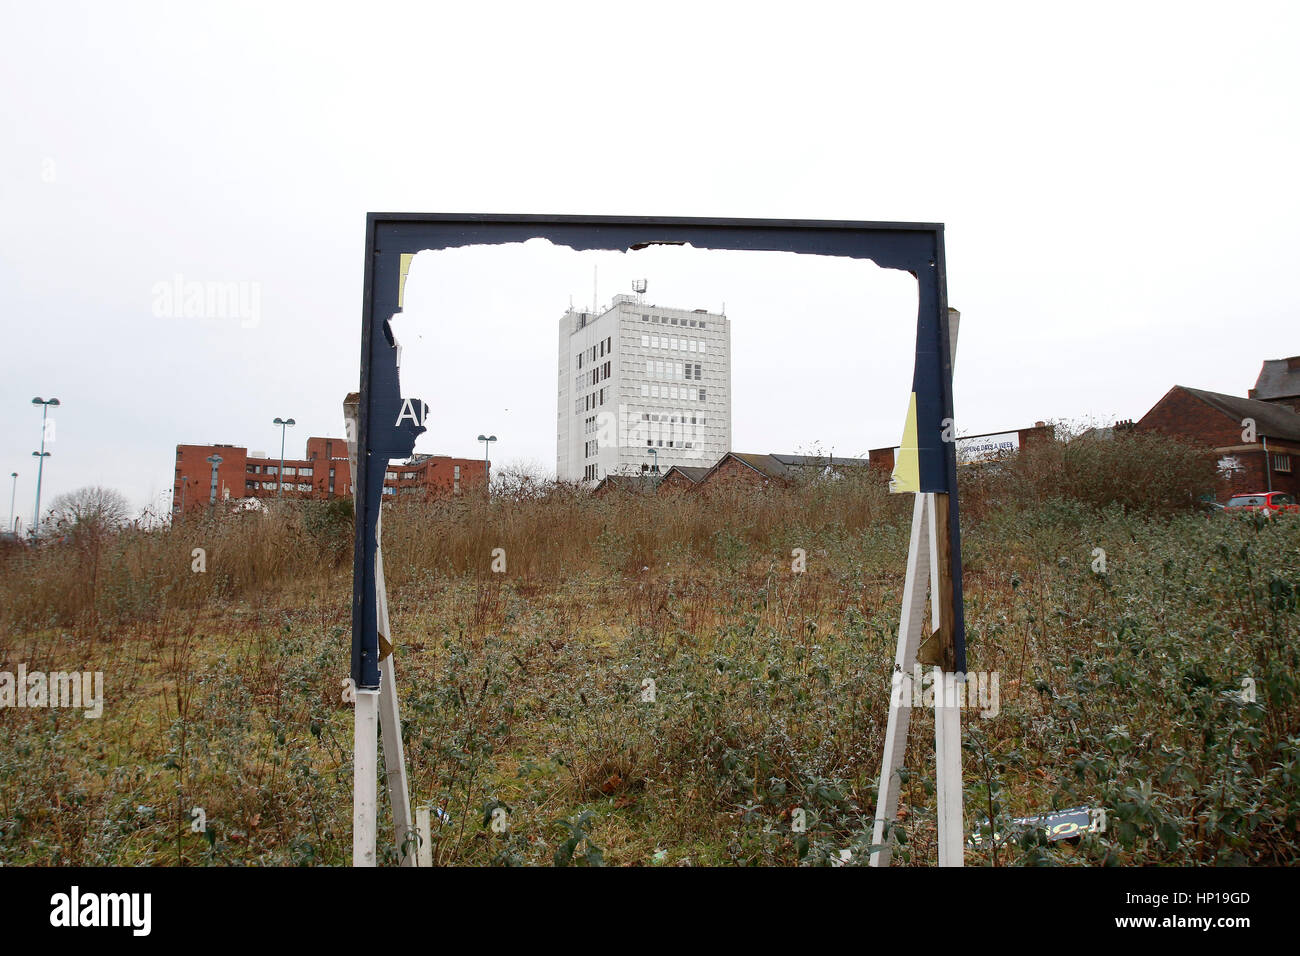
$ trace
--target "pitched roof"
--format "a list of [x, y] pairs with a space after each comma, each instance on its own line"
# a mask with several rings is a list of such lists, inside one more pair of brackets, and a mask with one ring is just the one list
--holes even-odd
[[736, 459], [764, 477], [784, 479], [792, 476], [786, 466], [771, 456], [747, 453], [727, 452], [719, 458], [717, 462], [708, 469], [698, 481], [704, 481], [729, 459]]
[[766, 478], [781, 480], [792, 480], [809, 473], [803, 469], [811, 468], [830, 469], [839, 465], [869, 467], [870, 463], [867, 459], [846, 458], [781, 454], [763, 454], [733, 452], [724, 455], [698, 480], [702, 480], [716, 470], [729, 458], [733, 458], [743, 463]]
[[1288, 358], [1264, 361], [1254, 389], [1250, 392], [1255, 399], [1265, 400], [1300, 396], [1300, 356]]
[[860, 466], [866, 467], [870, 465], [869, 459], [838, 457], [833, 455], [814, 455], [810, 456], [778, 454], [773, 453], [770, 457], [786, 465], [793, 466], [838, 466], [842, 465], [847, 467]]
[[665, 479], [674, 472], [678, 472], [686, 478], [693, 484], [701, 480], [704, 476], [710, 470], [710, 466], [682, 466], [674, 465], [663, 474]]
[[653, 490], [660, 476], [652, 474], [637, 474], [633, 475], [621, 474], [608, 474], [593, 488], [593, 493], [606, 489], [628, 492], [637, 492]]
[[794, 470], [774, 455], [731, 452], [730, 454], [758, 472], [769, 478], [786, 479], [794, 476]]
[[1263, 401], [1201, 390], [1183, 386], [1176, 386], [1193, 395], [1236, 421], [1251, 417], [1255, 420], [1257, 434], [1284, 439], [1300, 441], [1300, 414], [1286, 407]]

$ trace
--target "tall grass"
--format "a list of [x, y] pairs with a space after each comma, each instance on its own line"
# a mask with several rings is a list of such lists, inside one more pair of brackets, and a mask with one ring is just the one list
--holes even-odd
[[72, 533], [69, 537], [0, 559], [0, 623], [9, 629], [86, 624], [94, 626], [150, 620], [169, 610], [198, 608], [214, 600], [241, 596], [290, 581], [339, 574], [351, 553], [351, 502], [288, 504], [261, 512], [248, 511], [189, 516], [168, 526], [126, 529], [111, 535]]
[[1063, 498], [1094, 507], [1114, 505], [1146, 512], [1168, 514], [1195, 507], [1200, 497], [1215, 490], [1215, 471], [1212, 457], [1203, 448], [1154, 432], [1119, 432], [1112, 440], [1067, 435], [1079, 427], [1062, 424], [1056, 427], [1070, 440], [1034, 443], [1006, 460], [969, 469], [960, 489], [962, 510], [973, 519], [982, 518], [991, 511]]
[[[703, 495], [593, 495], [515, 475], [492, 495], [394, 504], [384, 510], [384, 543], [413, 801], [438, 806], [450, 819], [432, 835], [439, 863], [831, 863], [847, 848], [865, 860], [886, 715], [908, 527], [908, 496], [889, 496], [881, 474]], [[1300, 853], [1300, 523], [1207, 518], [1190, 510], [1201, 466], [1181, 445], [1118, 440], [1083, 449], [1025, 449], [1020, 459], [961, 473], [969, 657], [974, 668], [1002, 673], [1000, 716], [964, 720], [968, 829], [1065, 805], [1106, 807], [1112, 830], [1073, 847], [1027, 842], [1001, 849], [999, 862], [1130, 863], [1293, 862]], [[102, 722], [59, 711], [0, 710], [0, 728], [13, 745], [0, 750], [0, 863], [337, 863], [347, 861], [350, 735], [338, 681], [346, 671], [352, 522], [345, 507], [316, 505], [234, 515], [54, 546], [8, 560], [0, 571], [0, 663], [107, 670], [109, 699]], [[909, 751], [897, 861], [933, 860], [933, 766], [925, 746]], [[510, 831], [499, 835], [482, 823], [495, 808], [509, 808]], [[190, 834], [188, 809], [207, 808], [209, 833]], [[792, 549], [807, 551], [807, 573], [791, 573]], [[807, 832], [790, 829], [793, 808], [807, 813]], [[1241, 697], [1242, 677], [1257, 682], [1257, 702]], [[192, 571], [195, 547], [206, 548], [206, 572]], [[918, 739], [926, 739], [928, 712], [913, 714]], [[969, 862], [994, 862], [988, 850], [969, 851]], [[504, 551], [505, 571], [492, 571], [493, 549]], [[1099, 548], [1109, 556], [1104, 572], [1090, 565]]]
[[[428, 501], [403, 499], [384, 505], [383, 542], [387, 580], [394, 588], [440, 576], [489, 578], [501, 552], [511, 578], [533, 585], [576, 575], [634, 574], [671, 565], [736, 565], [758, 559], [788, 561], [793, 548], [839, 553], [844, 542], [894, 538], [909, 519], [908, 497], [889, 494], [884, 472], [848, 469], [837, 479], [818, 477], [759, 489], [740, 484], [709, 487], [707, 493], [643, 493], [616, 491], [599, 497], [570, 484], [542, 481], [520, 472], [504, 474], [490, 498], [478, 493]], [[166, 527], [80, 537], [9, 558], [0, 568], [0, 622], [10, 627], [147, 620], [166, 609], [194, 609], [215, 598], [231, 598], [294, 581], [339, 578], [347, 573], [352, 549], [351, 501], [285, 504], [263, 510], [192, 516]], [[1159, 435], [1130, 433], [1109, 441], [1080, 440], [1032, 446], [1006, 462], [960, 471], [960, 503], [968, 526], [998, 511], [1060, 499], [1167, 513], [1193, 506], [1198, 495], [1213, 487], [1212, 464], [1202, 452]], [[202, 549], [205, 572], [195, 571], [195, 549]]]
[[784, 553], [817, 537], [854, 535], [874, 524], [899, 520], [907, 504], [888, 494], [885, 476], [874, 473], [851, 475], [836, 481], [815, 481], [763, 489], [727, 488], [712, 494], [651, 493], [615, 491], [601, 497], [561, 484], [520, 497], [508, 489], [489, 500], [477, 495], [431, 503], [397, 503], [384, 513], [385, 574], [396, 585], [431, 574], [487, 576], [492, 573], [493, 551], [503, 549], [510, 575], [527, 582], [554, 580], [570, 574], [635, 573], [672, 564], [706, 563], [762, 553]]

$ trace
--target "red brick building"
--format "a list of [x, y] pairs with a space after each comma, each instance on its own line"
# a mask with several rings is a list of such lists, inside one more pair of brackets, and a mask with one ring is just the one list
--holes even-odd
[[657, 489], [659, 493], [683, 492], [692, 490], [710, 469], [708, 466], [673, 466], [666, 471], [660, 481]]
[[881, 469], [887, 474], [892, 474], [895, 464], [895, 447], [891, 446], [883, 448], [869, 450], [868, 459], [871, 467]]
[[1134, 427], [1139, 430], [1156, 431], [1199, 444], [1215, 457], [1220, 477], [1215, 497], [1221, 502], [1235, 494], [1273, 490], [1300, 495], [1295, 466], [1300, 457], [1300, 414], [1286, 404], [1228, 395], [1175, 385]]
[[490, 466], [482, 459], [471, 459], [416, 454], [404, 464], [390, 464], [385, 481], [385, 494], [432, 497], [459, 495], [466, 489], [482, 487]]
[[[285, 458], [281, 475], [281, 459], [249, 454], [245, 448], [231, 445], [177, 445], [175, 466], [173, 512], [178, 513], [208, 506], [211, 482], [210, 456], [221, 455], [217, 476], [217, 499], [276, 498], [283, 480], [283, 498], [326, 500], [353, 496], [353, 486], [346, 439], [313, 437], [308, 439], [304, 459]], [[484, 460], [417, 455], [405, 463], [391, 463], [385, 477], [385, 496], [436, 496], [454, 494], [483, 484], [488, 469]]]
[[728, 452], [696, 484], [696, 489], [705, 493], [746, 488], [758, 490], [774, 484], [783, 485], [793, 484], [794, 476], [785, 467], [770, 455]]

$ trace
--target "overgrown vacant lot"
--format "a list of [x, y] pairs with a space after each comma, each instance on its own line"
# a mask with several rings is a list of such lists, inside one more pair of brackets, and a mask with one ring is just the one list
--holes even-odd
[[[413, 801], [443, 810], [432, 848], [439, 864], [826, 865], [845, 848], [865, 863], [887, 710], [911, 504], [875, 479], [847, 479], [752, 495], [594, 498], [517, 479], [496, 498], [401, 506], [385, 514], [385, 555]], [[999, 673], [999, 713], [963, 715], [966, 827], [1081, 804], [1107, 808], [1108, 830], [1075, 843], [1003, 845], [996, 863], [1285, 864], [1300, 860], [1300, 523], [1205, 517], [1186, 505], [1204, 478], [1199, 459], [1173, 448], [1135, 450], [1120, 443], [1053, 447], [964, 481], [962, 495], [969, 667]], [[0, 862], [7, 864], [344, 864], [350, 861], [351, 713], [339, 695], [348, 668], [351, 518], [345, 510], [303, 507], [73, 541], [0, 565], [0, 670], [103, 670], [106, 701], [101, 720], [69, 710], [0, 709]], [[898, 827], [900, 863], [934, 861], [932, 721], [916, 710]], [[506, 833], [485, 825], [497, 806], [508, 809]], [[191, 808], [205, 809], [207, 833], [190, 832]], [[990, 849], [969, 849], [968, 865], [994, 863]], [[807, 550], [807, 572], [791, 572], [793, 548]], [[791, 809], [806, 811], [807, 833], [792, 833]], [[491, 572], [493, 548], [505, 549], [506, 572]], [[195, 547], [206, 548], [206, 572], [191, 571]], [[1254, 679], [1256, 702], [1243, 701], [1243, 678]], [[1157, 477], [1122, 473], [1136, 461]], [[1097, 547], [1106, 553], [1106, 573], [1094, 571]]]

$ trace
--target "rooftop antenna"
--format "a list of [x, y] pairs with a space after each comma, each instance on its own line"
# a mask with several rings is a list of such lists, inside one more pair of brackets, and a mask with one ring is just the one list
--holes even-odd
[[643, 297], [646, 291], [648, 283], [646, 279], [638, 279], [632, 281], [632, 288], [637, 297], [638, 304], [643, 303]]

